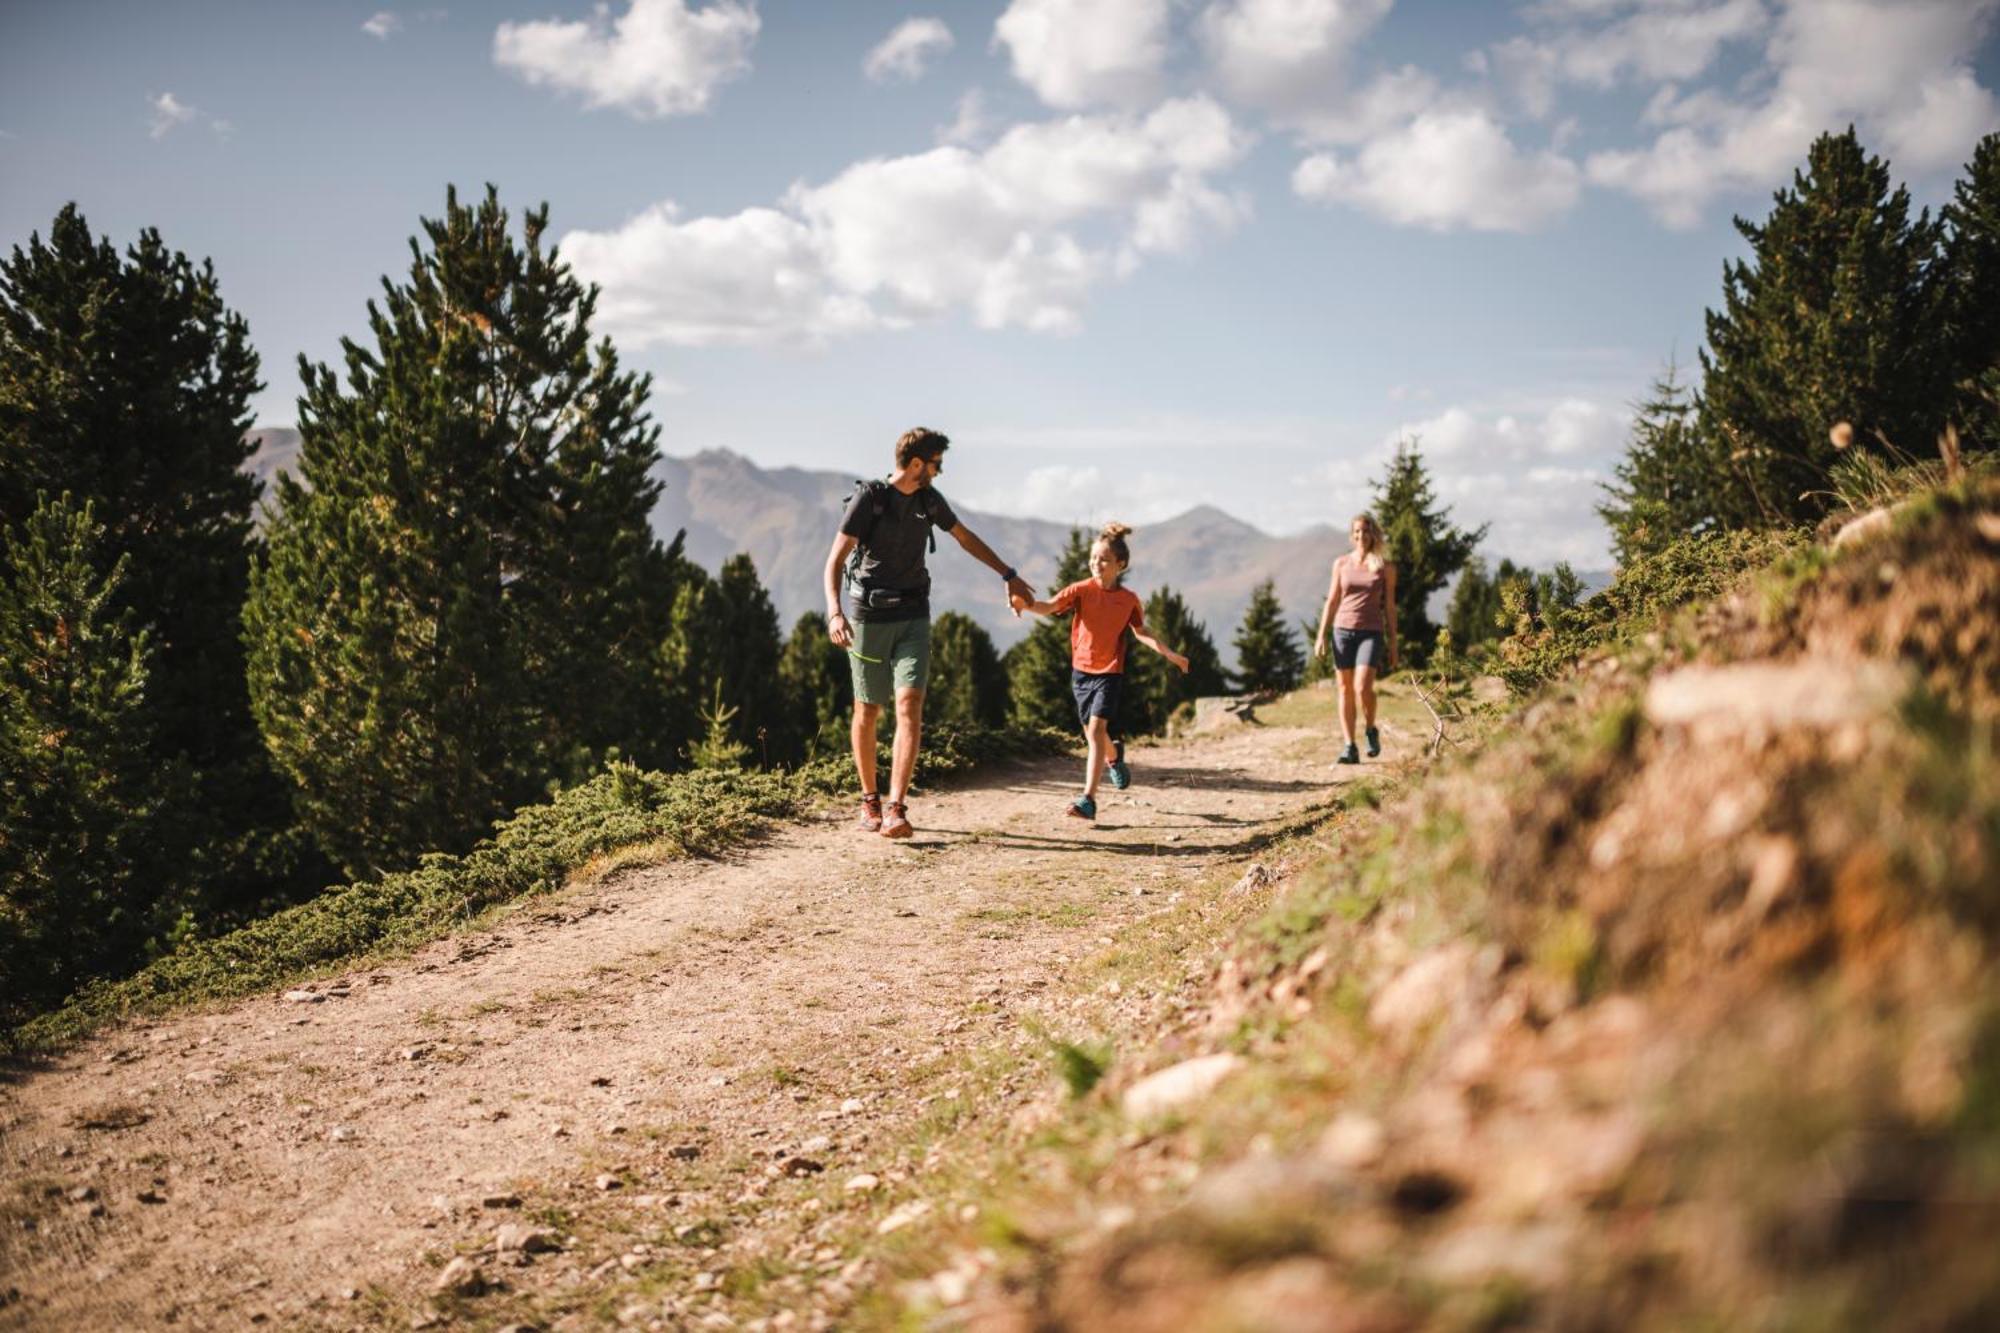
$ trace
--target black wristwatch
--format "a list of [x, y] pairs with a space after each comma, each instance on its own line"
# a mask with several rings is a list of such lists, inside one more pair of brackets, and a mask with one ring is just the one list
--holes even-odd
[[1001, 575], [1003, 582], [1010, 582], [1018, 577], [1016, 568], [1010, 566]]

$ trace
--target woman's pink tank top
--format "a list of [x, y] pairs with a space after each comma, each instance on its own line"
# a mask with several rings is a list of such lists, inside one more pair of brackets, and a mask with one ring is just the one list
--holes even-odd
[[1384, 631], [1386, 627], [1384, 605], [1386, 590], [1386, 566], [1371, 570], [1367, 564], [1350, 553], [1339, 558], [1342, 594], [1334, 620], [1334, 627], [1343, 629]]

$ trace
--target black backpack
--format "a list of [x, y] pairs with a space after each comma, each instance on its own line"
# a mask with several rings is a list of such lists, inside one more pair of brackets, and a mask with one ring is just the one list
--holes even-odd
[[[887, 510], [887, 494], [893, 487], [887, 480], [856, 480], [854, 488], [843, 503], [843, 512], [854, 503], [855, 498], [865, 492], [870, 500], [869, 535]], [[926, 532], [929, 554], [936, 554], [936, 521], [930, 507], [928, 487], [915, 492], [916, 513], [926, 522]], [[868, 535], [864, 534], [858, 539], [857, 552], [868, 544]]]
[[[891, 484], [883, 480], [858, 480], [843, 505], [843, 513], [864, 492], [870, 499], [870, 514], [866, 533], [858, 538], [856, 547], [849, 557], [843, 577], [862, 604], [874, 609], [885, 609], [903, 604], [913, 596], [928, 596], [928, 579], [923, 590], [863, 589], [856, 574], [856, 566], [874, 528], [886, 512]], [[926, 488], [915, 493], [915, 511], [925, 521], [928, 553], [936, 553], [936, 519], [930, 507], [930, 491]]]

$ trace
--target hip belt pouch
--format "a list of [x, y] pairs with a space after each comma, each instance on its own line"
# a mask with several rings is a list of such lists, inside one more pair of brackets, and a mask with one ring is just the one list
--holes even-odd
[[924, 601], [928, 596], [929, 591], [927, 587], [908, 589], [855, 587], [851, 591], [858, 604], [872, 610], [890, 610], [915, 604]]

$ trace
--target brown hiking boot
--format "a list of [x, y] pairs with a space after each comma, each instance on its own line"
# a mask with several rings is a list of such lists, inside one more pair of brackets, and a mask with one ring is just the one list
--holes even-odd
[[883, 826], [883, 810], [881, 798], [878, 794], [863, 794], [861, 802], [861, 808], [858, 822], [861, 829], [867, 832], [879, 832]]
[[886, 806], [886, 814], [881, 827], [882, 836], [893, 839], [907, 839], [913, 835], [913, 828], [907, 816], [906, 804], [902, 803], [894, 803]]

